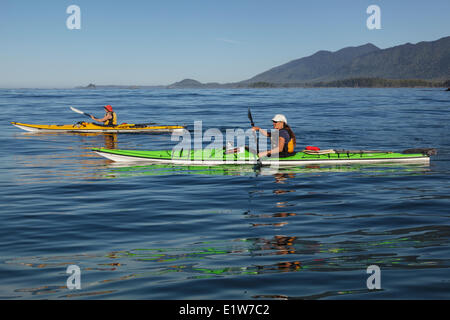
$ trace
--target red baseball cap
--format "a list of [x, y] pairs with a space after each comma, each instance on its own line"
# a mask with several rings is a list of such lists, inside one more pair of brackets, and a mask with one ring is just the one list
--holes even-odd
[[113, 109], [111, 105], [107, 105], [103, 107], [105, 108], [105, 109], [110, 112], [113, 112]]

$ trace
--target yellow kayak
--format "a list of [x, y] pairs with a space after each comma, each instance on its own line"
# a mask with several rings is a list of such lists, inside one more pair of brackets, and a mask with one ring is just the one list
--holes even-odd
[[27, 124], [15, 122], [11, 122], [12, 125], [29, 132], [66, 132], [95, 133], [146, 133], [171, 132], [184, 129], [184, 126], [174, 125], [139, 124], [121, 124], [113, 126], [107, 126], [99, 124], [85, 122], [81, 122], [71, 125], [45, 125]]

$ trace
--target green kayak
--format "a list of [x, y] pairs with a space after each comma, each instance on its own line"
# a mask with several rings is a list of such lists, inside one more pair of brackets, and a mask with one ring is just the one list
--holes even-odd
[[298, 152], [291, 156], [282, 158], [270, 157], [266, 157], [258, 159], [257, 156], [246, 148], [235, 149], [231, 152], [223, 149], [178, 150], [174, 151], [170, 150], [151, 151], [107, 149], [100, 148], [95, 148], [91, 150], [99, 155], [111, 160], [119, 162], [141, 162], [186, 165], [205, 165], [209, 166], [222, 165], [251, 165], [274, 166], [295, 166], [315, 164], [339, 164], [362, 163], [429, 163], [431, 155], [436, 153], [431, 151], [435, 149], [414, 149], [406, 150], [402, 152], [351, 150], [328, 150], [316, 152], [310, 151], [306, 151]]

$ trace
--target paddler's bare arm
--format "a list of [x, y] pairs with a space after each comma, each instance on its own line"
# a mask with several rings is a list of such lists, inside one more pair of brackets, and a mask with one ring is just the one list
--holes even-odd
[[252, 127], [253, 132], [254, 131], [258, 131], [265, 136], [268, 137], [270, 136], [270, 133], [269, 133], [265, 130], [255, 126], [256, 127]]
[[99, 122], [104, 122], [112, 118], [113, 117], [109, 114], [105, 115], [104, 117], [100, 119], [98, 119], [91, 115], [91, 119], [92, 119]]
[[274, 155], [280, 153], [280, 150], [283, 150], [285, 142], [285, 140], [283, 137], [279, 137], [279, 139], [278, 146], [271, 150], [267, 151], [263, 151], [258, 154], [258, 157], [264, 157], [269, 155]]

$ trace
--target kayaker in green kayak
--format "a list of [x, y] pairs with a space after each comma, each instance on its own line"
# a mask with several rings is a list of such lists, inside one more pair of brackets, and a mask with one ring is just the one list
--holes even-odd
[[[296, 138], [294, 133], [287, 123], [287, 118], [281, 114], [276, 114], [272, 120], [274, 129], [278, 130], [279, 134], [278, 143], [272, 150], [259, 152], [258, 156], [261, 157], [271, 156], [272, 155], [277, 156], [280, 158], [291, 156], [295, 154], [294, 149], [296, 145]], [[258, 131], [265, 136], [271, 137], [271, 133], [266, 130], [259, 128], [261, 127], [254, 126], [251, 130]]]
[[95, 121], [101, 122], [106, 126], [110, 126], [117, 125], [117, 116], [113, 109], [111, 105], [105, 105], [104, 108], [106, 112], [103, 118], [99, 119], [98, 119], [91, 115], [91, 118]]

